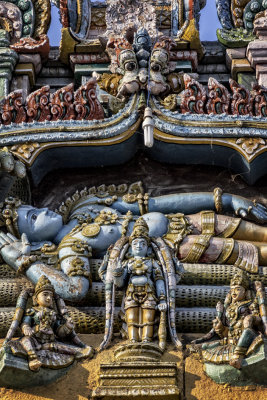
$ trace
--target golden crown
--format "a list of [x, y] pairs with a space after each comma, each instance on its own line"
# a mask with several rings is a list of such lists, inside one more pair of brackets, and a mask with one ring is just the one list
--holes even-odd
[[246, 290], [249, 289], [250, 283], [248, 275], [243, 271], [239, 271], [241, 272], [237, 272], [233, 277], [230, 282], [230, 286], [241, 286], [245, 288]]
[[130, 245], [134, 239], [139, 238], [145, 238], [149, 245], [150, 241], [149, 232], [149, 228], [145, 220], [141, 217], [139, 218], [138, 218], [134, 225], [132, 234], [131, 234], [129, 239]]
[[47, 290], [48, 291], [52, 291], [54, 294], [54, 288], [50, 281], [46, 276], [42, 275], [39, 279], [36, 285], [35, 290], [35, 296], [39, 296], [37, 295], [42, 292]]

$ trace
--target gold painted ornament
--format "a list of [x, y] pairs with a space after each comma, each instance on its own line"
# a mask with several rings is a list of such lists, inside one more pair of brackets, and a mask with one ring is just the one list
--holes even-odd
[[83, 236], [88, 237], [93, 237], [98, 235], [100, 231], [100, 226], [98, 224], [94, 223], [92, 224], [86, 225], [82, 230], [82, 232]]

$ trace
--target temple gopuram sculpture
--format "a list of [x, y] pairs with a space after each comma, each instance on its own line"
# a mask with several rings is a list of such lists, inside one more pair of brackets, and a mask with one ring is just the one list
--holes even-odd
[[[27, 304], [30, 293], [26, 291], [22, 292], [18, 300], [16, 317], [13, 321], [5, 339], [4, 346], [1, 351], [1, 358], [12, 365], [17, 363], [17, 357], [23, 357], [28, 359], [29, 371], [40, 372], [36, 377], [30, 373], [25, 373], [25, 367], [17, 370], [16, 377], [16, 381], [15, 386], [26, 385], [36, 385], [43, 381], [44, 384], [54, 379], [67, 372], [68, 368], [74, 361], [92, 357], [94, 352], [92, 347], [86, 345], [82, 342], [74, 331], [74, 327], [63, 300], [55, 294], [54, 288], [48, 279], [43, 275], [39, 280], [36, 285], [33, 297], [33, 308], [26, 309]], [[12, 367], [4, 371], [1, 371], [1, 384], [14, 386], [12, 370]], [[46, 373], [40, 370], [41, 367], [63, 370], [58, 374]], [[23, 334], [23, 338], [16, 340], [11, 340], [19, 325]], [[64, 340], [69, 340], [73, 345], [63, 344]]]
[[[56, 400], [80, 397], [98, 400], [133, 399], [188, 400], [206, 400], [211, 393], [223, 400], [229, 400], [229, 393], [254, 400], [265, 398], [267, 384], [266, 371], [267, 299], [267, 187], [266, 183], [267, 149], [267, 1], [212, 0], [165, 0], [104, 0], [0, 1], [0, 393], [14, 399], [33, 394], [37, 400], [54, 396]], [[203, 40], [203, 17], [213, 6], [221, 26], [215, 33], [216, 20], [210, 17], [210, 38]]]
[[[229, 383], [234, 384], [236, 380], [240, 383], [250, 380], [261, 384], [265, 384], [266, 364], [260, 362], [264, 359], [264, 348], [266, 340], [267, 319], [266, 318], [266, 304], [264, 288], [259, 280], [255, 282], [255, 289], [252, 290], [250, 281], [245, 272], [238, 272], [232, 279], [230, 283], [230, 290], [223, 304], [219, 302], [216, 307], [218, 315], [213, 322], [213, 327], [212, 331], [201, 339], [197, 339], [195, 343], [202, 343], [206, 341], [199, 349], [202, 358], [206, 368], [206, 373], [218, 383]], [[224, 365], [228, 363], [238, 371], [231, 370]], [[262, 368], [257, 368], [257, 363], [261, 364]], [[231, 372], [231, 378], [229, 374], [230, 370]]]

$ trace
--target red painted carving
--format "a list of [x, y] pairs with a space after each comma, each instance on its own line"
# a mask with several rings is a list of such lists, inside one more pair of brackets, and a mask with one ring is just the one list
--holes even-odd
[[251, 109], [251, 105], [250, 92], [243, 86], [239, 84], [235, 81], [231, 79], [229, 80], [231, 89], [233, 93], [231, 103], [231, 110], [232, 114], [241, 115], [252, 115]]
[[50, 98], [51, 104], [51, 112], [52, 116], [51, 121], [58, 120], [66, 120], [75, 119], [74, 105], [73, 104], [74, 84], [72, 83], [58, 90], [54, 93], [52, 94]]
[[267, 89], [257, 84], [253, 85], [251, 104], [252, 105], [253, 115], [257, 116], [266, 117], [267, 117]]
[[50, 108], [50, 87], [48, 86], [44, 86], [29, 95], [26, 100], [26, 106], [27, 110], [28, 122], [37, 121], [42, 122], [46, 120], [50, 120], [51, 119]]
[[10, 93], [3, 101], [1, 105], [1, 118], [2, 124], [7, 125], [8, 125], [13, 122], [18, 124], [26, 121], [26, 113], [23, 104], [22, 90], [17, 90], [15, 91]]
[[50, 50], [49, 39], [47, 35], [43, 34], [37, 39], [39, 40], [36, 40], [30, 37], [24, 37], [22, 38], [17, 42], [9, 46], [18, 53], [28, 53], [32, 54], [34, 53], [38, 53], [41, 55], [42, 59], [47, 59]]
[[67, 28], [69, 26], [68, 9], [67, 0], [60, 0], [59, 3], [60, 16], [60, 20], [62, 24], [63, 28]]
[[191, 113], [204, 114], [204, 106], [206, 99], [206, 91], [204, 87], [197, 81], [191, 77], [187, 74], [184, 74], [184, 78], [185, 90], [181, 94], [182, 99], [181, 104], [181, 113], [187, 113], [187, 112]]
[[227, 113], [228, 114], [229, 105], [230, 101], [230, 95], [227, 89], [215, 79], [210, 77], [208, 83], [208, 87], [209, 91], [208, 95], [209, 99], [206, 106], [208, 114], [212, 113], [217, 114]]
[[86, 84], [82, 86], [75, 92], [74, 97], [74, 107], [77, 114], [76, 120], [80, 120], [84, 119], [87, 120], [100, 119], [104, 119], [104, 112], [103, 108], [98, 99], [96, 93], [96, 79], [92, 78]]

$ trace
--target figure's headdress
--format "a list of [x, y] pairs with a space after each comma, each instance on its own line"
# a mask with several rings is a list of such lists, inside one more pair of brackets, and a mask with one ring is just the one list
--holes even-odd
[[35, 289], [35, 293], [33, 294], [37, 297], [39, 293], [43, 292], [44, 291], [50, 291], [54, 293], [55, 291], [53, 286], [50, 281], [46, 276], [42, 275], [39, 279], [37, 283]]
[[139, 218], [138, 218], [134, 225], [132, 234], [130, 236], [129, 241], [130, 245], [134, 239], [139, 238], [144, 238], [147, 242], [149, 245], [150, 241], [149, 232], [149, 228], [145, 220], [141, 217]]
[[21, 200], [17, 198], [11, 197], [7, 197], [3, 203], [0, 203], [0, 225], [1, 227], [5, 226], [9, 232], [18, 238], [20, 237], [20, 235], [17, 222], [18, 218], [18, 214], [17, 211], [18, 209], [22, 204]]
[[230, 286], [241, 286], [245, 288], [247, 290], [249, 289], [250, 283], [248, 275], [243, 271], [239, 271], [241, 272], [237, 272], [233, 277], [230, 282]]

